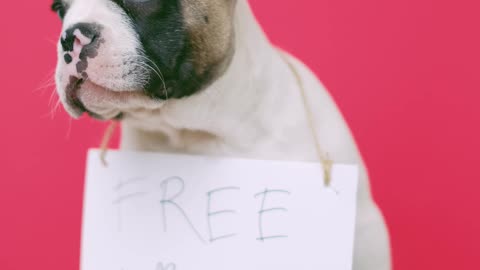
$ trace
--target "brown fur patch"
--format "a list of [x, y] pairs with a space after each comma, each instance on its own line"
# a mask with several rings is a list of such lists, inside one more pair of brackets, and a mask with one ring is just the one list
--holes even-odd
[[202, 74], [208, 71], [219, 74], [224, 71], [232, 56], [234, 51], [234, 47], [233, 13], [236, 0], [182, 0], [183, 16], [186, 29], [189, 35], [194, 65], [197, 74]]

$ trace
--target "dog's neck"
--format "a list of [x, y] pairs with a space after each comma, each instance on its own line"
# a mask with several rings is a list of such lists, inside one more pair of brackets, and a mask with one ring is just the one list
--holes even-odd
[[224, 144], [233, 148], [224, 150], [224, 152], [234, 152], [268, 136], [271, 130], [280, 130], [276, 127], [296, 113], [286, 109], [293, 106], [297, 109], [298, 96], [295, 79], [276, 49], [271, 45], [255, 18], [246, 0], [237, 2], [235, 18], [235, 52], [231, 63], [226, 72], [210, 86], [199, 93], [190, 97], [179, 100], [169, 100], [159, 109], [134, 119], [125, 120], [123, 127], [122, 147], [139, 150], [175, 150], [194, 152], [203, 152], [203, 149], [216, 149], [209, 144], [219, 145]]

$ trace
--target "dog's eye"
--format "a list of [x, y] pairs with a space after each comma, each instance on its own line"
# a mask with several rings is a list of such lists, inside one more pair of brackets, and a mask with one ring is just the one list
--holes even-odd
[[54, 0], [53, 4], [51, 6], [51, 10], [57, 13], [61, 20], [62, 18], [62, 21], [66, 13], [66, 8], [62, 1], [60, 0]]

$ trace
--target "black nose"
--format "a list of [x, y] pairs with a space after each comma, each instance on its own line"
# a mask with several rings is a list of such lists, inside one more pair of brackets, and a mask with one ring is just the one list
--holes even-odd
[[65, 53], [66, 52], [70, 52], [74, 50], [74, 46], [76, 43], [81, 46], [85, 46], [96, 41], [99, 35], [102, 27], [96, 24], [86, 23], [78, 23], [67, 29], [64, 33], [61, 38], [61, 45]]

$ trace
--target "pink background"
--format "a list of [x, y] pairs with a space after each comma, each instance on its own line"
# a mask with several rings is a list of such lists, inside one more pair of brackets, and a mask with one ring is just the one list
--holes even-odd
[[[399, 1], [359, 0], [257, 0], [252, 3], [260, 20], [274, 42], [303, 59], [321, 78], [338, 102], [352, 128], [371, 171], [374, 194], [386, 216], [392, 237], [395, 269], [457, 269], [480, 269], [479, 251], [480, 235], [480, 174], [479, 170], [480, 138], [479, 118], [480, 114], [480, 32], [479, 1], [407, 0]], [[2, 1], [0, 56], [0, 152], [0, 270], [46, 269], [73, 270], [78, 268], [84, 163], [87, 148], [98, 145], [104, 125], [92, 120], [71, 121], [62, 108], [52, 117], [48, 114], [53, 106], [49, 102], [53, 87], [41, 88], [53, 73], [55, 62], [55, 42], [60, 30], [59, 20], [47, 10], [51, 0]]]

